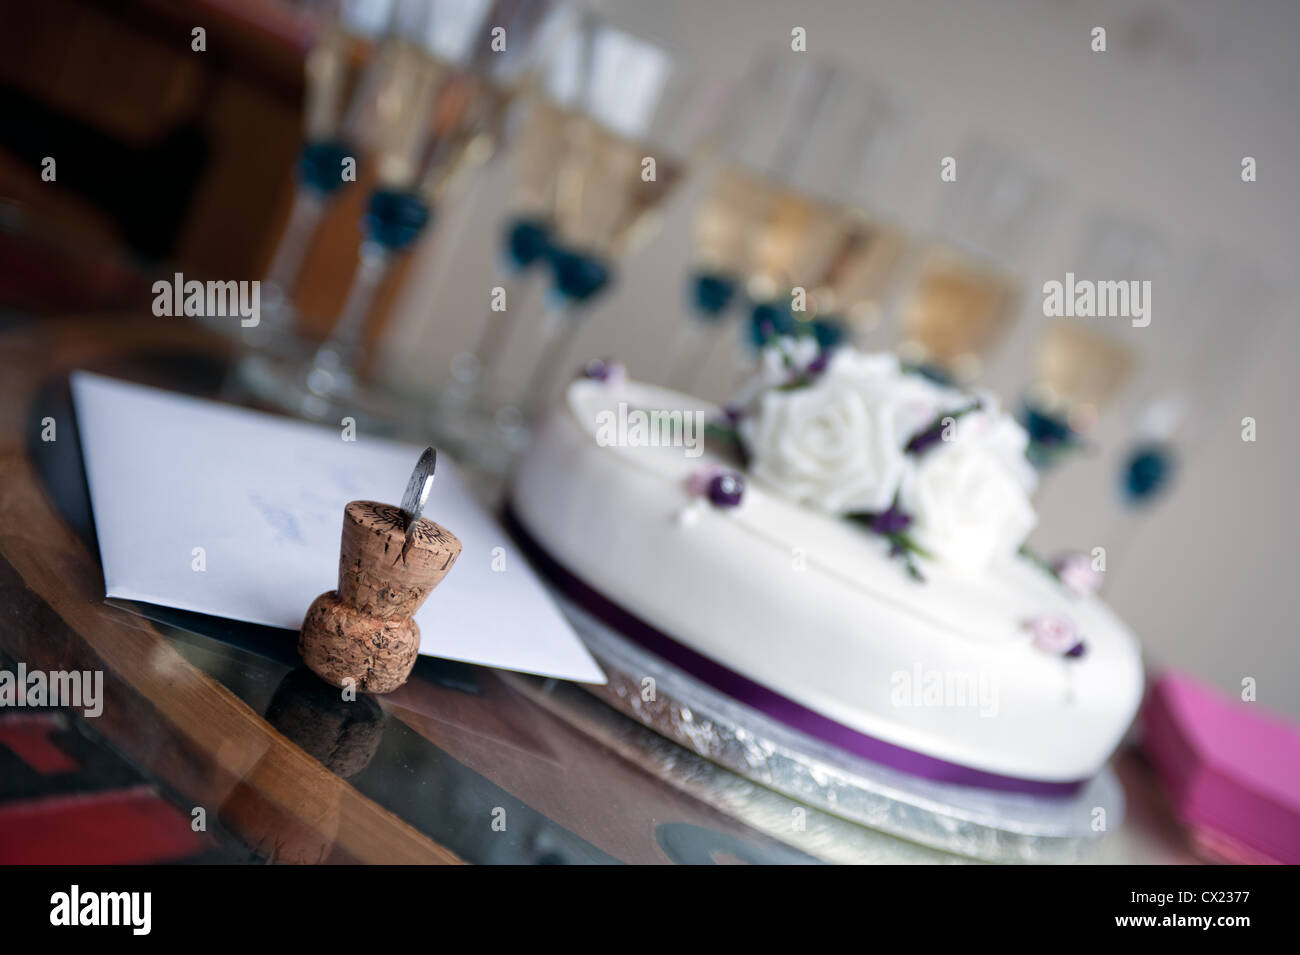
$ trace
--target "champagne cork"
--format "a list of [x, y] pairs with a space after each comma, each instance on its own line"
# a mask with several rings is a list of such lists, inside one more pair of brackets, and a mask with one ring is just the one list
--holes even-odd
[[306, 665], [325, 681], [341, 688], [350, 684], [364, 693], [381, 694], [395, 690], [407, 680], [418, 654], [421, 633], [412, 616], [451, 569], [463, 546], [458, 537], [436, 523], [392, 505], [356, 500], [345, 507], [337, 590], [321, 594], [309, 607], [300, 632], [299, 651]]

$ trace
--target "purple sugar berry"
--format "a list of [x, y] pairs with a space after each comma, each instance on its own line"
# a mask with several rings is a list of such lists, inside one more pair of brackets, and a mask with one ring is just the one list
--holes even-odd
[[611, 360], [598, 358], [590, 361], [583, 367], [581, 375], [585, 378], [603, 382], [616, 382], [622, 379], [625, 373], [622, 365]]
[[1083, 641], [1079, 641], [1072, 646], [1066, 653], [1065, 656], [1072, 658], [1080, 658], [1084, 656], [1086, 652], [1086, 646]]
[[714, 476], [710, 481], [708, 487], [708, 496], [710, 501], [714, 506], [722, 508], [737, 507], [741, 502], [745, 488], [744, 479], [738, 474], [731, 471], [725, 471]]

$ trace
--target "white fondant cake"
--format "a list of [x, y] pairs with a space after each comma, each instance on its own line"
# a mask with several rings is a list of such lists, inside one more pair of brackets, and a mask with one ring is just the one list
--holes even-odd
[[[578, 380], [540, 427], [512, 485], [511, 509], [522, 530], [563, 570], [662, 635], [787, 701], [866, 738], [913, 755], [998, 778], [1046, 784], [1078, 782], [1096, 775], [1117, 745], [1139, 705], [1143, 680], [1137, 643], [1122, 623], [1095, 597], [1075, 595], [1044, 567], [1001, 546], [954, 550], [960, 560], [919, 557], [922, 581], [910, 575], [885, 537], [839, 515], [856, 504], [824, 506], [823, 489], [785, 483], [780, 468], [751, 466], [739, 507], [715, 506], [698, 494], [701, 469], [735, 464], [692, 441], [691, 428], [702, 418], [717, 420], [722, 410], [672, 391], [620, 380]], [[1002, 532], [1021, 539], [1034, 522], [998, 496], [997, 479], [972, 486], [973, 532], [991, 509]], [[741, 427], [752, 450], [764, 439], [781, 444], [789, 435], [762, 435], [763, 415]], [[864, 485], [856, 495], [878, 511], [890, 494]], [[1072, 629], [1063, 644], [1061, 634], [1029, 626], [1043, 620], [1067, 622]], [[693, 446], [663, 446], [675, 423], [686, 425], [679, 437]], [[646, 430], [638, 412], [671, 412]], [[973, 466], [956, 457], [942, 466], [968, 476]], [[808, 438], [817, 449], [831, 439], [819, 430]]]

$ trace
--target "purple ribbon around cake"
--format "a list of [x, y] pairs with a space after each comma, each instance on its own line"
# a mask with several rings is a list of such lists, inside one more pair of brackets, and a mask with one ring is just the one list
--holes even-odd
[[509, 509], [505, 515], [506, 525], [539, 571], [568, 598], [621, 635], [633, 641], [701, 682], [774, 720], [811, 737], [878, 764], [934, 781], [1008, 792], [1061, 797], [1076, 794], [1086, 781], [1050, 782], [1003, 775], [953, 763], [874, 738], [828, 718], [757, 683], [686, 646], [617, 605], [573, 574], [542, 548]]

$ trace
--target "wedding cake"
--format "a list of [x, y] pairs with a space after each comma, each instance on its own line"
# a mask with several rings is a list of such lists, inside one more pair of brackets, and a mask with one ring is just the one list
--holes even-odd
[[1132, 634], [1094, 595], [1102, 570], [1091, 555], [1076, 554], [1052, 565], [1033, 557], [1022, 545], [1037, 521], [1030, 499], [1037, 475], [1025, 458], [1026, 434], [989, 394], [963, 392], [903, 368], [893, 356], [843, 349], [827, 354], [800, 340], [782, 340], [764, 352], [759, 372], [734, 402], [723, 409], [676, 392], [627, 380], [617, 365], [594, 362], [541, 425], [511, 487], [510, 516], [536, 558], [572, 598], [692, 676], [783, 723], [854, 754], [933, 779], [1010, 791], [1050, 794], [1073, 792], [1102, 769], [1138, 709], [1144, 683], [1138, 646]]

